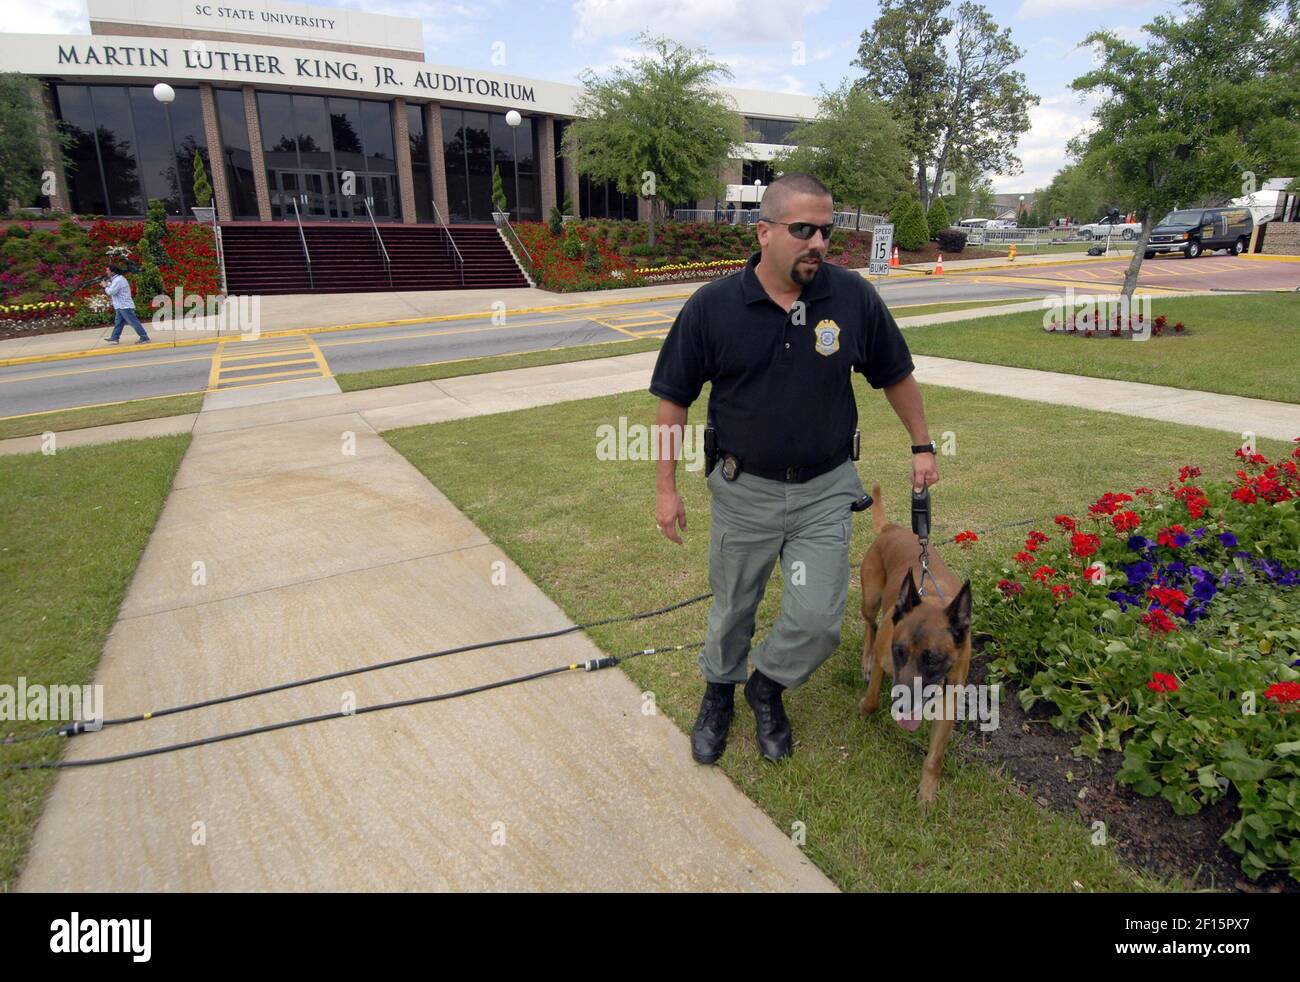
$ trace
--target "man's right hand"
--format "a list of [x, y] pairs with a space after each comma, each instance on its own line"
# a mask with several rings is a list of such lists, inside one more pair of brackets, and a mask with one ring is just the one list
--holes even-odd
[[678, 493], [674, 491], [658, 491], [656, 507], [656, 524], [664, 536], [680, 545], [682, 540], [677, 530], [679, 526], [682, 533], [688, 528], [684, 505]]

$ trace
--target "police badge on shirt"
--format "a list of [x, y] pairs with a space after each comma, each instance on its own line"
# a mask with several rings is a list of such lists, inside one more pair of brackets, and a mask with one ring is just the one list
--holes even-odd
[[840, 328], [833, 320], [825, 319], [817, 324], [814, 330], [815, 348], [818, 353], [824, 356], [832, 355], [839, 350], [839, 342]]

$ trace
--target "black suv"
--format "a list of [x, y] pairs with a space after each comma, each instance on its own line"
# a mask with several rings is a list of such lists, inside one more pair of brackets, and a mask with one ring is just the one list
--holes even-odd
[[1144, 254], [1147, 259], [1158, 253], [1181, 252], [1188, 258], [1195, 259], [1205, 251], [1225, 248], [1238, 255], [1245, 252], [1253, 227], [1252, 211], [1244, 207], [1219, 207], [1175, 211], [1166, 216], [1153, 230]]

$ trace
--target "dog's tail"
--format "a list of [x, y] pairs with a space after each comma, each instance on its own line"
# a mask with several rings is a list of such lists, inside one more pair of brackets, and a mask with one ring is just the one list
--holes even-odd
[[872, 510], [872, 525], [874, 533], [878, 535], [885, 528], [887, 521], [883, 505], [881, 490], [879, 484], [875, 483], [872, 487], [872, 495], [873, 499]]

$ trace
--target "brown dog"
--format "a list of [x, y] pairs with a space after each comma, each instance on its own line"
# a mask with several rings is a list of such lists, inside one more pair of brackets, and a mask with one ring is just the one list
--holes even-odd
[[[870, 685], [858, 709], [863, 716], [876, 711], [883, 675], [889, 671], [895, 687], [907, 686], [909, 697], [900, 697], [895, 719], [906, 729], [915, 732], [923, 718], [921, 700], [910, 699], [910, 695], [932, 685], [964, 685], [970, 665], [972, 596], [969, 579], [961, 586], [932, 548], [927, 561], [933, 580], [927, 578], [922, 595], [916, 588], [921, 576], [919, 539], [913, 532], [886, 520], [879, 485], [873, 486], [872, 523], [876, 538], [861, 563], [862, 611], [865, 624], [862, 670]], [[933, 720], [928, 750], [917, 799], [924, 813], [934, 802], [947, 743], [955, 722], [950, 711]], [[877, 627], [876, 619], [886, 598], [897, 598], [892, 611], [885, 614]], [[936, 580], [943, 599], [934, 592]]]

